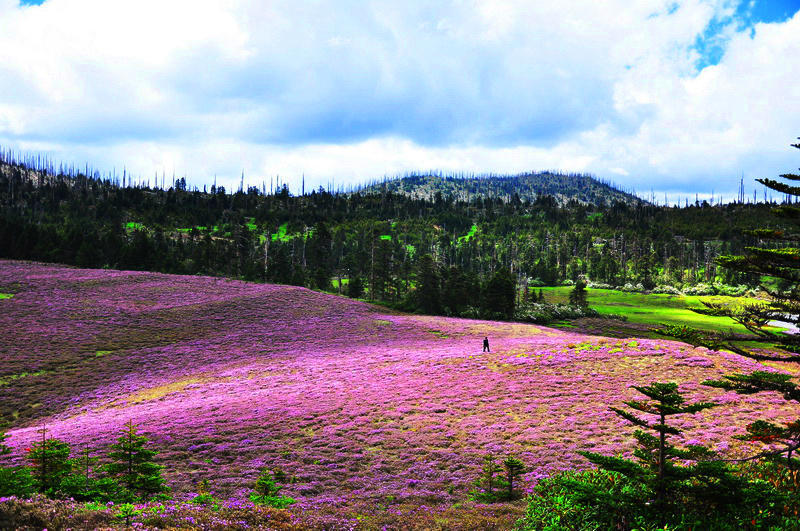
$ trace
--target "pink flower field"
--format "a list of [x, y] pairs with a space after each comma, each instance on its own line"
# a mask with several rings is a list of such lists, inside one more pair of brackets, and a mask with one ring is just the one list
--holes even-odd
[[[368, 304], [297, 287], [256, 284], [214, 278], [72, 268], [25, 262], [0, 261], [0, 292], [14, 295], [0, 300], [0, 413], [10, 426], [8, 443], [20, 451], [30, 444], [43, 424], [58, 438], [102, 452], [128, 420], [137, 423], [159, 451], [168, 482], [177, 495], [190, 494], [204, 477], [219, 496], [244, 499], [262, 467], [278, 467], [297, 479], [283, 491], [298, 500], [292, 513], [331, 514], [343, 520], [357, 518], [367, 510], [392, 512], [394, 506], [439, 512], [465, 500], [486, 453], [518, 455], [530, 469], [523, 481], [530, 488], [539, 478], [559, 469], [589, 466], [575, 451], [593, 450], [614, 455], [632, 450], [632, 429], [607, 409], [637, 395], [629, 385], [674, 380], [693, 396], [716, 400], [724, 405], [682, 420], [686, 438], [735, 454], [744, 450], [731, 438], [756, 418], [790, 419], [790, 410], [778, 396], [758, 395], [743, 397], [700, 386], [700, 381], [736, 371], [764, 370], [764, 366], [732, 354], [716, 353], [665, 340], [616, 339], [568, 333], [541, 326], [395, 314]], [[489, 335], [492, 353], [481, 353], [483, 335]]]

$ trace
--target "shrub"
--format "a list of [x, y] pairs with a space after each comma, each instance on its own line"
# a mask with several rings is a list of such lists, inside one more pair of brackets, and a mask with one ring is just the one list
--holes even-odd
[[[514, 456], [508, 456], [502, 462], [502, 467], [497, 464], [495, 456], [489, 454], [483, 457], [483, 464], [480, 477], [475, 480], [473, 489], [469, 495], [472, 500], [488, 503], [514, 499], [516, 495], [514, 488], [515, 480], [525, 472], [526, 468], [523, 462]], [[505, 471], [505, 475], [500, 474]]]
[[250, 500], [257, 504], [282, 509], [296, 502], [292, 497], [280, 495], [280, 491], [284, 488], [278, 484], [278, 477], [285, 480], [285, 476], [281, 470], [274, 472], [264, 468], [256, 481], [254, 491], [249, 495]]
[[536, 302], [530, 302], [519, 306], [516, 310], [514, 316], [515, 320], [540, 324], [545, 324], [556, 321], [581, 318], [584, 317], [599, 317], [599, 313], [591, 308], [561, 304], [556, 304]]

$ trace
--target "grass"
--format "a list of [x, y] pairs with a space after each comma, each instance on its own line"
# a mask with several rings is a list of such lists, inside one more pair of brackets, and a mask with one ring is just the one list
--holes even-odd
[[0, 293], [0, 300], [9, 299], [11, 299], [14, 295], [15, 294], [9, 293]]
[[[715, 317], [695, 313], [690, 308], [703, 308], [702, 301], [726, 304], [738, 304], [755, 301], [755, 299], [719, 296], [684, 296], [664, 294], [652, 294], [632, 293], [606, 289], [587, 289], [589, 306], [595, 309], [602, 315], [620, 315], [626, 317], [629, 322], [650, 325], [668, 324], [685, 325], [712, 332], [730, 332], [750, 334], [745, 328], [727, 317]], [[547, 302], [567, 303], [572, 286], [540, 288], [543, 292]]]
[[144, 229], [144, 225], [142, 223], [138, 222], [127, 222], [125, 226], [127, 230], [142, 230]]

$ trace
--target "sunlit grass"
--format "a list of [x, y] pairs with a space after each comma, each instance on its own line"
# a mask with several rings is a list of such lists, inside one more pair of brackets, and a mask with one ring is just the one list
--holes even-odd
[[[749, 333], [745, 328], [727, 317], [717, 317], [704, 315], [694, 312], [690, 308], [703, 308], [703, 301], [729, 305], [757, 302], [757, 299], [741, 297], [713, 296], [689, 296], [662, 294], [649, 294], [625, 292], [617, 290], [587, 288], [589, 306], [595, 309], [602, 315], [620, 315], [626, 317], [629, 322], [656, 326], [662, 324], [688, 325], [703, 330], [715, 332], [731, 332], [743, 334]], [[567, 286], [541, 288], [547, 301], [564, 303], [568, 302], [571, 287]]]

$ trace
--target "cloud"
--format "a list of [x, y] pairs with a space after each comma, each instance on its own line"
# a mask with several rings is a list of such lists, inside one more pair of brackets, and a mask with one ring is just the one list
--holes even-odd
[[799, 134], [800, 90], [793, 77], [800, 68], [800, 14], [768, 24], [753, 22], [753, 6], [732, 0], [574, 1], [561, 6], [523, 0], [424, 2], [355, 1], [263, 2], [252, 0], [199, 1], [49, 0], [38, 6], [21, 6], [16, 0], [0, 0], [0, 144], [18, 149], [49, 151], [55, 158], [108, 168], [125, 166], [142, 175], [174, 170], [199, 184], [218, 177], [237, 184], [242, 169], [255, 183], [281, 173], [287, 181], [350, 182], [417, 169], [488, 172], [558, 169], [590, 172], [638, 189], [685, 193], [736, 188], [739, 176], [772, 175], [798, 166], [788, 143]]

